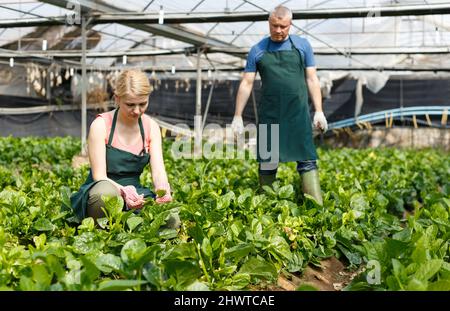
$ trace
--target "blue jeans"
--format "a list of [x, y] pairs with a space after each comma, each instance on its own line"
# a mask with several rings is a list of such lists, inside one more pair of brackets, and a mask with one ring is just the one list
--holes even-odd
[[[301, 174], [305, 173], [312, 170], [316, 170], [318, 168], [316, 160], [305, 160], [303, 161], [297, 161], [297, 171]], [[259, 163], [259, 174], [264, 175], [272, 175], [277, 173], [278, 165], [278, 163]]]

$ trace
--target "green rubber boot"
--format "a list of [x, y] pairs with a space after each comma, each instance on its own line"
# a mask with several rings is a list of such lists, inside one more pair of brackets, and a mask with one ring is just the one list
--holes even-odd
[[302, 187], [303, 192], [308, 194], [312, 196], [316, 200], [318, 204], [323, 205], [323, 201], [320, 187], [320, 183], [318, 171], [317, 169], [309, 171], [308, 171], [302, 174], [301, 173]]
[[260, 189], [258, 190], [263, 191], [262, 187], [265, 185], [272, 187], [273, 182], [276, 180], [276, 174], [267, 174], [269, 175], [263, 174], [259, 174], [259, 179]]

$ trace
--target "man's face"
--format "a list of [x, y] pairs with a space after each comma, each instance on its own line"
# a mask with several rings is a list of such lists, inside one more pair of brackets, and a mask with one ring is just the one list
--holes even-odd
[[288, 17], [280, 18], [274, 17], [270, 17], [269, 22], [270, 34], [272, 41], [279, 42], [284, 41], [288, 35], [291, 24], [291, 19]]

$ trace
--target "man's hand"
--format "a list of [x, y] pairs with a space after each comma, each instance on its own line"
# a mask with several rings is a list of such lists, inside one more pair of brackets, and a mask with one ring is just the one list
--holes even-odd
[[232, 121], [231, 127], [234, 132], [238, 134], [242, 134], [244, 130], [243, 120], [241, 116], [234, 116], [233, 120]]
[[144, 201], [144, 196], [138, 194], [135, 187], [131, 185], [127, 186], [125, 186], [120, 189], [121, 193], [121, 195], [123, 198], [128, 208], [134, 209], [138, 209], [142, 208]]
[[324, 132], [326, 132], [328, 128], [328, 126], [327, 121], [323, 112], [315, 112], [314, 116], [313, 123], [316, 128], [320, 129]]

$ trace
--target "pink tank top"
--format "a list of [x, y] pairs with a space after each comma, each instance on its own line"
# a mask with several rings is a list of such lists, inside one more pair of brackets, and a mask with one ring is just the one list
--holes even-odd
[[[117, 130], [117, 125], [116, 128], [111, 145], [116, 148], [127, 151], [134, 154], [139, 155], [143, 149], [142, 140], [141, 138], [138, 144], [134, 145], [127, 145], [122, 142], [118, 139]], [[115, 110], [97, 115], [97, 118], [101, 117], [104, 121], [106, 126], [106, 131], [105, 144], [107, 144], [109, 138], [113, 120]], [[144, 130], [145, 142], [145, 148], [146, 152], [149, 152], [150, 146], [150, 117], [144, 114], [141, 116], [142, 121]]]

